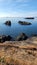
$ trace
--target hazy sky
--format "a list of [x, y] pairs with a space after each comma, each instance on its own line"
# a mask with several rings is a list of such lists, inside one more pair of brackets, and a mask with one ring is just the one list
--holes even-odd
[[7, 16], [11, 16], [15, 17], [18, 16], [16, 17], [20, 16], [18, 17], [25, 16], [37, 16], [37, 0], [0, 0], [0, 17], [5, 16], [6, 17]]

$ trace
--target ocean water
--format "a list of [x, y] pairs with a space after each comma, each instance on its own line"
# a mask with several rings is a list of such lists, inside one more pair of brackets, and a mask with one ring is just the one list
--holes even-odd
[[[24, 33], [28, 36], [30, 37], [32, 34], [37, 34], [37, 18], [33, 19], [34, 20], [30, 19], [25, 19], [22, 17], [18, 18], [20, 17], [15, 18], [17, 17], [12, 18], [14, 17], [3, 17], [1, 18], [0, 19], [0, 35], [9, 35], [13, 37], [14, 38], [16, 38], [19, 34]], [[24, 21], [31, 22], [33, 24], [31, 25], [20, 25], [18, 22], [19, 20]], [[7, 20], [11, 20], [11, 26], [8, 26], [4, 24]]]

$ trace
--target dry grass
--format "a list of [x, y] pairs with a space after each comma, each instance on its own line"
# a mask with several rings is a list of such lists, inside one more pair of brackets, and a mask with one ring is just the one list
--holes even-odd
[[[23, 42], [19, 42], [19, 43], [21, 43], [21, 44], [18, 44], [18, 42], [17, 43], [12, 44], [13, 42], [8, 42], [6, 43], [6, 42], [2, 44], [0, 43], [0, 65], [37, 65], [37, 45], [36, 44], [25, 44], [24, 40]], [[9, 43], [7, 44], [7, 43]], [[23, 44], [22, 44], [23, 43]]]

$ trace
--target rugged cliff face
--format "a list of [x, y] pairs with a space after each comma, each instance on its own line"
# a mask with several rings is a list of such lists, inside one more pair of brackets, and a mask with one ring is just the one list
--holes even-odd
[[10, 41], [7, 41], [3, 43], [0, 43], [0, 65], [37, 65], [37, 37], [34, 37], [30, 38], [25, 41], [12, 41], [14, 42]]

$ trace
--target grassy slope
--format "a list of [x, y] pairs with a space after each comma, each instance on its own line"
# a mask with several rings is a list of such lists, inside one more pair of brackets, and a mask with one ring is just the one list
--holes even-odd
[[[0, 65], [37, 65], [37, 44], [33, 43], [35, 44], [28, 44], [29, 41], [21, 41], [17, 42], [16, 40], [16, 42], [14, 41], [12, 42], [6, 42], [1, 44], [0, 42]], [[36, 42], [37, 42], [37, 41], [36, 40]]]

